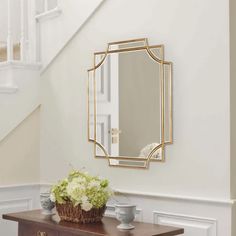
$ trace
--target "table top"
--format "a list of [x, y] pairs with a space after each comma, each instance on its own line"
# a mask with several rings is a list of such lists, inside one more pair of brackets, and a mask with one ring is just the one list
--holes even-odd
[[92, 236], [97, 236], [95, 235], [104, 236], [171, 236], [183, 234], [184, 230], [180, 228], [166, 226], [154, 224], [135, 222], [131, 223], [135, 226], [135, 229], [129, 230], [120, 230], [116, 228], [119, 223], [116, 219], [108, 217], [104, 217], [101, 223], [85, 224], [77, 224], [69, 222], [61, 221], [60, 220], [57, 214], [50, 216], [46, 216], [41, 214], [41, 210], [33, 210], [35, 211], [30, 211], [8, 214], [3, 214], [3, 219], [14, 221], [21, 223], [27, 223], [38, 224], [42, 226], [50, 228], [50, 229], [62, 231], [70, 233]]

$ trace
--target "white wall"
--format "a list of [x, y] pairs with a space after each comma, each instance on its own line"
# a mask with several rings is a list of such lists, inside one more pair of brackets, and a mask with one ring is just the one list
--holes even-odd
[[1, 1], [0, 16], [0, 23], [1, 21], [0, 30], [1, 34], [0, 39], [0, 41], [6, 41], [7, 31], [7, 0], [3, 0]]
[[38, 40], [40, 44], [41, 52], [40, 58], [42, 62], [43, 68], [49, 65], [50, 63], [60, 51], [68, 42], [78, 30], [82, 27], [84, 23], [90, 16], [94, 11], [104, 0], [89, 0], [91, 1], [83, 0], [72, 0], [68, 1], [62, 0], [58, 0], [59, 7], [62, 11], [59, 17], [53, 18], [45, 21], [43, 17], [40, 21], [40, 36]]
[[[45, 72], [42, 76], [41, 147], [41, 181], [46, 182], [53, 182], [66, 175], [69, 168], [69, 162], [77, 168], [85, 167], [88, 171], [108, 177], [115, 188], [129, 195], [128, 191], [133, 190], [133, 195], [128, 197], [133, 201], [138, 203], [138, 207], [143, 209], [143, 220], [152, 221], [151, 215], [153, 210], [164, 212], [158, 220], [171, 225], [183, 226], [189, 230], [187, 236], [231, 236], [231, 220], [230, 181], [230, 128], [229, 124], [230, 116], [229, 85], [230, 81], [229, 60], [229, 10], [228, 1], [222, 0], [151, 0], [147, 1], [141, 0], [118, 1], [106, 0], [102, 6], [80, 31]], [[152, 163], [149, 170], [139, 170], [116, 168], [109, 168], [105, 160], [94, 160], [93, 155], [93, 144], [87, 142], [86, 69], [91, 67], [93, 51], [104, 50], [107, 42], [148, 36], [151, 44], [165, 43], [166, 59], [174, 62], [174, 144], [166, 148], [166, 163]]]
[[[235, 66], [236, 60], [236, 43], [235, 45], [236, 39], [236, 3], [234, 0], [230, 0], [230, 60], [231, 58], [230, 65], [230, 96], [231, 122], [230, 121], [231, 128], [231, 198], [236, 198], [236, 144], [236, 111], [236, 92], [235, 94], [236, 88], [236, 70]], [[236, 220], [236, 205], [235, 205], [232, 210], [232, 221], [235, 222]], [[234, 223], [232, 226], [232, 235], [236, 235], [236, 226]]]
[[[12, 32], [13, 42], [15, 43], [20, 41], [20, 0], [13, 0], [15, 1], [11, 1], [11, 20]], [[8, 1], [6, 0], [1, 0], [0, 7], [0, 20], [1, 24], [0, 25], [0, 33], [1, 31], [0, 38], [0, 42], [2, 41], [6, 42], [7, 40], [8, 21]], [[1, 43], [0, 45], [1, 47]]]
[[235, 42], [236, 38], [236, 5], [235, 1], [231, 0], [230, 1], [230, 12], [231, 10], [230, 19], [230, 51], [231, 49], [230, 56], [231, 61], [230, 68], [231, 77], [230, 84], [230, 98], [231, 104], [230, 102], [231, 114], [231, 194], [232, 198], [236, 198], [236, 173], [235, 175], [236, 167], [236, 159], [235, 161], [236, 155], [236, 148], [235, 144], [236, 140], [236, 121], [235, 123], [236, 117], [236, 96], [235, 92], [236, 86], [236, 70], [235, 66], [236, 60], [236, 46]]
[[[41, 168], [43, 181], [54, 181], [65, 174], [69, 161], [78, 168], [84, 166], [92, 172], [102, 174], [110, 178], [114, 186], [118, 188], [160, 193], [166, 193], [226, 199], [230, 197], [229, 171], [230, 157], [229, 146], [230, 142], [229, 137], [229, 54], [228, 9], [227, 1], [221, 0], [216, 1], [212, 0], [178, 0], [174, 1], [166, 0], [150, 0], [148, 5], [145, 1], [115, 1], [107, 0], [95, 15], [77, 35], [47, 71], [42, 76], [43, 95], [42, 100], [42, 138], [41, 151], [42, 159]], [[120, 169], [108, 168], [105, 160], [94, 160], [92, 145], [87, 142], [86, 87], [87, 70], [92, 64], [92, 53], [97, 50], [105, 49], [107, 42], [138, 37], [148, 37], [151, 44], [165, 43], [166, 49], [166, 59], [174, 62], [174, 144], [166, 148], [167, 163], [152, 163], [149, 171], [140, 171], [129, 169]], [[50, 171], [51, 166], [56, 163], [58, 171]], [[135, 175], [135, 179], [129, 177]], [[133, 8], [135, 2], [135, 11]], [[132, 10], [132, 19], [130, 14]]]

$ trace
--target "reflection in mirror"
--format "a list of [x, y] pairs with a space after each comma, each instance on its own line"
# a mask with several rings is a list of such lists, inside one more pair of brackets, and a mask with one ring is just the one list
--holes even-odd
[[172, 143], [172, 75], [171, 77], [172, 69], [172, 64], [167, 64], [165, 65], [164, 66], [164, 116], [165, 120], [164, 125], [164, 131], [165, 129], [164, 137], [165, 143], [169, 144]]
[[93, 71], [92, 71], [88, 72], [87, 90], [88, 94], [88, 115], [89, 113], [88, 120], [88, 140], [90, 141], [94, 140], [94, 105], [93, 107], [94, 101], [94, 92], [93, 75]]
[[[160, 78], [160, 65], [150, 58], [144, 49], [139, 51], [109, 54], [101, 67], [98, 68], [95, 72], [96, 89], [97, 93], [96, 106], [97, 121], [96, 130], [96, 140], [104, 146], [110, 156], [120, 156], [143, 157], [147, 157], [154, 148], [161, 143], [161, 121]], [[98, 156], [104, 156], [103, 151], [99, 146], [96, 151]], [[97, 55], [95, 60], [97, 64], [101, 60], [101, 55]], [[158, 157], [161, 153], [159, 151], [154, 153], [153, 157]]]
[[109, 165], [111, 166], [115, 166], [130, 167], [135, 168], [133, 167], [140, 168], [145, 168], [146, 166], [146, 161], [140, 160], [122, 160], [114, 159], [110, 159], [109, 161]]
[[122, 50], [127, 51], [127, 50], [130, 51], [129, 49], [134, 49], [138, 47], [138, 48], [143, 47], [145, 47], [145, 42], [143, 41], [136, 41], [132, 42], [126, 42], [115, 44], [111, 44], [109, 48], [110, 51], [114, 51], [119, 50], [120, 53]]
[[160, 106], [160, 78], [159, 80], [160, 66], [156, 62], [150, 59], [145, 50], [128, 53], [119, 53], [119, 72], [119, 92], [119, 129], [121, 130], [118, 155], [122, 156], [147, 157], [154, 147], [161, 143], [161, 139]]
[[171, 63], [164, 63], [164, 54], [162, 45], [151, 47], [149, 53], [144, 42], [125, 43], [110, 45], [108, 53], [104, 52], [94, 53], [94, 69], [89, 71], [88, 82], [88, 100], [89, 124], [88, 128], [89, 140], [95, 142], [95, 156], [109, 158], [109, 165], [114, 166], [121, 166], [143, 168], [147, 168], [149, 156], [153, 160], [163, 160], [164, 144], [172, 142], [172, 122], [171, 67]]

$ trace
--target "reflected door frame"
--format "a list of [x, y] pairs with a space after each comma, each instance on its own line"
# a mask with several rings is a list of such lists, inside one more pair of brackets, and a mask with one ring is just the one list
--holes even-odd
[[[105, 62], [96, 72], [96, 79], [97, 105], [97, 109], [96, 130], [97, 142], [101, 143], [106, 149], [111, 156], [119, 156], [119, 134], [117, 138], [117, 142], [112, 138], [116, 138], [112, 135], [112, 129], [116, 129], [119, 130], [119, 80], [118, 82], [119, 76], [118, 64], [119, 62], [117, 54], [113, 54], [108, 56]], [[102, 150], [97, 145], [96, 152], [96, 156], [105, 156]], [[99, 57], [95, 58], [95, 62], [102, 59]]]

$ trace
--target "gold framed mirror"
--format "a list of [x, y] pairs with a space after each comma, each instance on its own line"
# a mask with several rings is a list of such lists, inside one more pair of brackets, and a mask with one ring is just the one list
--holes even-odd
[[108, 43], [106, 51], [94, 52], [94, 63], [92, 68], [88, 70], [87, 92], [88, 96], [88, 141], [93, 142], [95, 158], [107, 159], [109, 166], [119, 167], [142, 168], [148, 168], [151, 161], [161, 162], [165, 162], [165, 145], [173, 143], [172, 112], [172, 63], [164, 59], [164, 45], [158, 45], [149, 46], [147, 38], [137, 39]]

